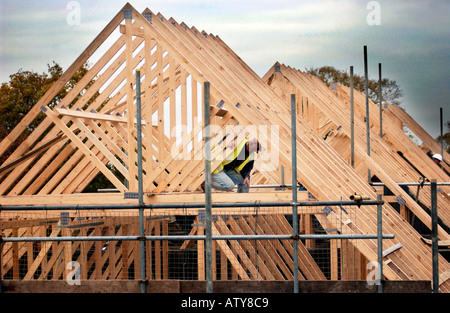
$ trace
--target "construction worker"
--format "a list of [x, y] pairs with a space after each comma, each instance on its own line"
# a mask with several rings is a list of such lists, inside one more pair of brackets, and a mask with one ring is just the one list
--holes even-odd
[[439, 154], [434, 154], [432, 157], [433, 161], [438, 165], [440, 165], [440, 163], [442, 160], [442, 156]]
[[211, 174], [211, 185], [213, 189], [224, 191], [232, 191], [237, 184], [237, 193], [245, 193], [249, 192], [250, 182], [250, 173], [253, 168], [255, 155], [262, 149], [257, 139], [248, 140], [246, 139], [238, 145], [233, 151]]

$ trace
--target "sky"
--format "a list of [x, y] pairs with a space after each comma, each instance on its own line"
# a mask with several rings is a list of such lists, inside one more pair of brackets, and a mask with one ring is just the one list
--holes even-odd
[[[147, 8], [164, 16], [219, 36], [259, 75], [263, 76], [277, 61], [301, 70], [328, 65], [346, 71], [352, 65], [356, 74], [364, 75], [363, 46], [367, 45], [369, 78], [378, 80], [378, 63], [382, 63], [382, 76], [397, 81], [403, 91], [401, 106], [434, 138], [440, 134], [439, 113], [443, 107], [443, 122], [450, 121], [450, 77], [448, 72], [450, 63], [450, 0], [375, 1], [347, 0], [338, 1], [262, 0], [129, 0], [131, 4], [140, 12]], [[66, 70], [124, 5], [126, 1], [111, 0], [45, 1], [36, 0], [26, 1], [0, 0], [0, 83], [9, 81], [9, 76], [21, 69], [42, 73], [47, 71], [47, 65], [55, 61]]]

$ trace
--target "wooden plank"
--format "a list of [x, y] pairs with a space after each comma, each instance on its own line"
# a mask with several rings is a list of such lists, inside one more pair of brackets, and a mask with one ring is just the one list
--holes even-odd
[[[38, 195], [5, 196], [1, 196], [0, 200], [3, 206], [28, 205], [28, 206], [41, 205], [97, 205], [120, 204], [135, 204], [138, 202], [134, 199], [124, 199], [123, 193], [94, 193], [72, 194]], [[144, 198], [144, 203], [204, 203], [206, 194], [198, 192], [196, 193], [172, 193], [152, 195], [146, 195]], [[266, 191], [261, 192], [251, 192], [247, 194], [239, 194], [240, 201], [245, 202], [286, 202], [292, 200], [292, 191]], [[223, 203], [234, 203], [235, 199], [229, 196], [235, 194], [234, 192], [213, 192], [214, 202]], [[299, 212], [303, 213], [318, 214], [322, 213], [322, 211], [313, 207], [299, 208]], [[308, 197], [307, 192], [298, 192], [298, 201], [307, 201]], [[286, 212], [293, 209], [286, 206]], [[263, 207], [260, 210], [267, 213]]]
[[[143, 100], [143, 108], [142, 113], [146, 120], [152, 121], [152, 125], [158, 126], [158, 122], [153, 123], [153, 111], [150, 94], [151, 90], [151, 66], [153, 59], [151, 56], [151, 52], [156, 43], [151, 39], [149, 35], [145, 35], [145, 43], [144, 49], [145, 53], [144, 74], [145, 74], [144, 89], [146, 96]], [[143, 168], [146, 173], [150, 173], [154, 169], [154, 164], [153, 153], [151, 152], [153, 148], [153, 127], [145, 127], [143, 131], [143, 146], [145, 146], [147, 151], [146, 156], [146, 160], [145, 164]]]
[[187, 88], [187, 76], [189, 75], [186, 71], [182, 69], [180, 75], [181, 84], [180, 85], [180, 98], [181, 104], [180, 102], [181, 112], [181, 132], [180, 137], [183, 137], [188, 130], [187, 128], [188, 126], [188, 109]]
[[[122, 265], [121, 272], [121, 279], [128, 279], [129, 260], [128, 259], [129, 250], [130, 242], [125, 240], [121, 242], [121, 256], [122, 262], [121, 267]], [[123, 237], [124, 236], [129, 235], [128, 230], [128, 224], [127, 226], [126, 224], [121, 227]]]
[[[155, 247], [155, 242], [151, 241], [146, 241], [146, 248], [147, 246], [146, 253], [147, 257], [146, 272], [146, 278], [150, 280], [154, 279], [154, 274], [152, 269], [153, 267], [154, 262], [153, 258], [153, 254]], [[148, 234], [152, 234], [152, 233], [154, 226], [157, 221], [149, 221], [147, 225], [148, 225], [145, 233]], [[136, 278], [138, 274], [139, 276], [140, 271], [136, 267], [135, 271], [136, 273]], [[137, 257], [136, 260], [139, 265], [139, 269], [140, 268], [140, 257]], [[138, 230], [138, 226], [136, 229], [136, 234]]]
[[[54, 111], [60, 115], [73, 117], [87, 119], [102, 121], [116, 122], [123, 123], [128, 123], [127, 117], [115, 115], [89, 112], [78, 110], [73, 110], [65, 108], [54, 108]], [[147, 126], [147, 122], [143, 119], [141, 122], [143, 126]], [[151, 125], [156, 128], [157, 124], [155, 123]], [[134, 124], [137, 124], [136, 118], [134, 118]]]
[[129, 31], [129, 34], [133, 36], [141, 37], [145, 37], [145, 32], [138, 26], [134, 24], [131, 27], [131, 29], [126, 27], [126, 26], [121, 24], [119, 28], [120, 32], [123, 34], [127, 34], [127, 31]]
[[174, 60], [169, 53], [169, 67], [168, 71], [169, 79], [169, 87], [170, 93], [169, 97], [170, 101], [169, 112], [170, 119], [169, 120], [169, 141], [171, 148], [175, 144], [176, 138], [176, 117], [177, 113], [176, 106], [176, 88], [177, 88], [175, 75], [175, 71], [177, 66]]
[[126, 176], [128, 180], [128, 189], [132, 191], [137, 191], [137, 181], [136, 177], [137, 173], [136, 165], [137, 163], [136, 146], [136, 142], [134, 138], [134, 117], [136, 111], [133, 104], [133, 85], [135, 84], [135, 80], [133, 76], [133, 67], [131, 66], [132, 62], [132, 50], [131, 19], [125, 19], [126, 35], [126, 52], [127, 74], [127, 91], [126, 95], [127, 107], [127, 126], [128, 136], [127, 140], [128, 146], [127, 153], [128, 151], [128, 158], [127, 163], [128, 167], [128, 171]]
[[[72, 242], [70, 241], [66, 241], [62, 244], [64, 247], [64, 262], [62, 262], [64, 267], [64, 274], [63, 279], [67, 280], [73, 269], [72, 264], [72, 257], [73, 253]], [[70, 229], [63, 227], [61, 231], [62, 236], [69, 237], [72, 235]]]
[[[169, 261], [168, 257], [169, 251], [168, 240], [164, 240], [162, 243], [162, 261], [163, 279], [168, 279], [169, 275]], [[169, 235], [168, 232], [168, 220], [163, 220], [160, 222], [162, 227], [162, 235], [165, 236]]]
[[[438, 246], [441, 247], [446, 247], [450, 246], [450, 240], [438, 240]], [[432, 245], [432, 241], [431, 239], [427, 239], [423, 237], [421, 238], [426, 244], [431, 245]]]
[[403, 247], [402, 244], [399, 243], [395, 245], [388, 248], [384, 250], [382, 254], [383, 256], [384, 257], [390, 254]]
[[[205, 263], [205, 244], [203, 240], [198, 240], [197, 243], [197, 253], [198, 273], [198, 280], [206, 280], [205, 277], [205, 268], [206, 270]], [[197, 228], [197, 235], [204, 235], [205, 228], [200, 226], [198, 227]], [[196, 218], [196, 223], [198, 223], [198, 218]]]
[[163, 86], [163, 48], [158, 40], [157, 49], [155, 53], [156, 54], [157, 70], [158, 70], [157, 77], [157, 100], [158, 110], [157, 108], [158, 116], [158, 160], [162, 161], [165, 157], [165, 150], [163, 144], [165, 139], [164, 132], [164, 98], [162, 94]]
[[[19, 280], [19, 244], [18, 242], [14, 242], [13, 244], [12, 242], [12, 257], [13, 267], [13, 279]], [[18, 229], [13, 229], [12, 232], [12, 236], [14, 237], [18, 237]]]
[[[338, 280], [338, 240], [330, 240], [330, 279], [333, 280]], [[327, 230], [327, 233], [334, 234], [338, 233], [337, 232], [337, 231], [328, 232]], [[327, 222], [328, 228], [332, 228], [332, 224], [328, 223]]]
[[220, 279], [223, 280], [228, 280], [228, 261], [224, 252], [220, 251], [220, 260], [221, 268], [220, 275], [221, 273]]
[[[154, 243], [155, 248], [154, 253], [155, 257], [154, 261], [155, 267], [154, 277], [156, 281], [162, 279], [161, 272], [161, 245], [161, 241], [157, 239]], [[154, 231], [154, 235], [157, 236], [161, 235], [161, 226], [159, 222], [156, 222], [153, 229]]]

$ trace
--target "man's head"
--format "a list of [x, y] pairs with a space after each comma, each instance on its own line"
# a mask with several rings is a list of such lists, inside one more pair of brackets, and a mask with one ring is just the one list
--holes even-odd
[[261, 148], [261, 146], [257, 139], [250, 139], [252, 140], [248, 141], [248, 150], [250, 153], [255, 152], [259, 152]]
[[439, 154], [434, 154], [433, 157], [432, 156], [434, 162], [439, 165], [442, 160], [442, 156]]

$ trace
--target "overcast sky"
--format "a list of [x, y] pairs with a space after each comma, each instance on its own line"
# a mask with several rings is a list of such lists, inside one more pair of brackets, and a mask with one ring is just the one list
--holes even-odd
[[[429, 1], [425, 0], [399, 1], [358, 1], [244, 0], [138, 0], [129, 2], [141, 13], [147, 6], [155, 13], [161, 12], [164, 16], [219, 36], [261, 77], [277, 61], [299, 69], [329, 65], [346, 71], [352, 65], [356, 74], [363, 74], [363, 46], [368, 45], [369, 77], [378, 79], [378, 63], [382, 63], [383, 76], [397, 81], [403, 90], [402, 107], [434, 137], [439, 136], [439, 107], [444, 109], [444, 122], [450, 120], [449, 90], [450, 38], [450, 1]], [[46, 73], [48, 63], [55, 61], [66, 70], [71, 64], [124, 5], [126, 1], [109, 0], [77, 1], [26, 1], [0, 0], [0, 82], [9, 82], [9, 76], [20, 69]], [[75, 7], [70, 2], [79, 4], [79, 24], [74, 17]]]

